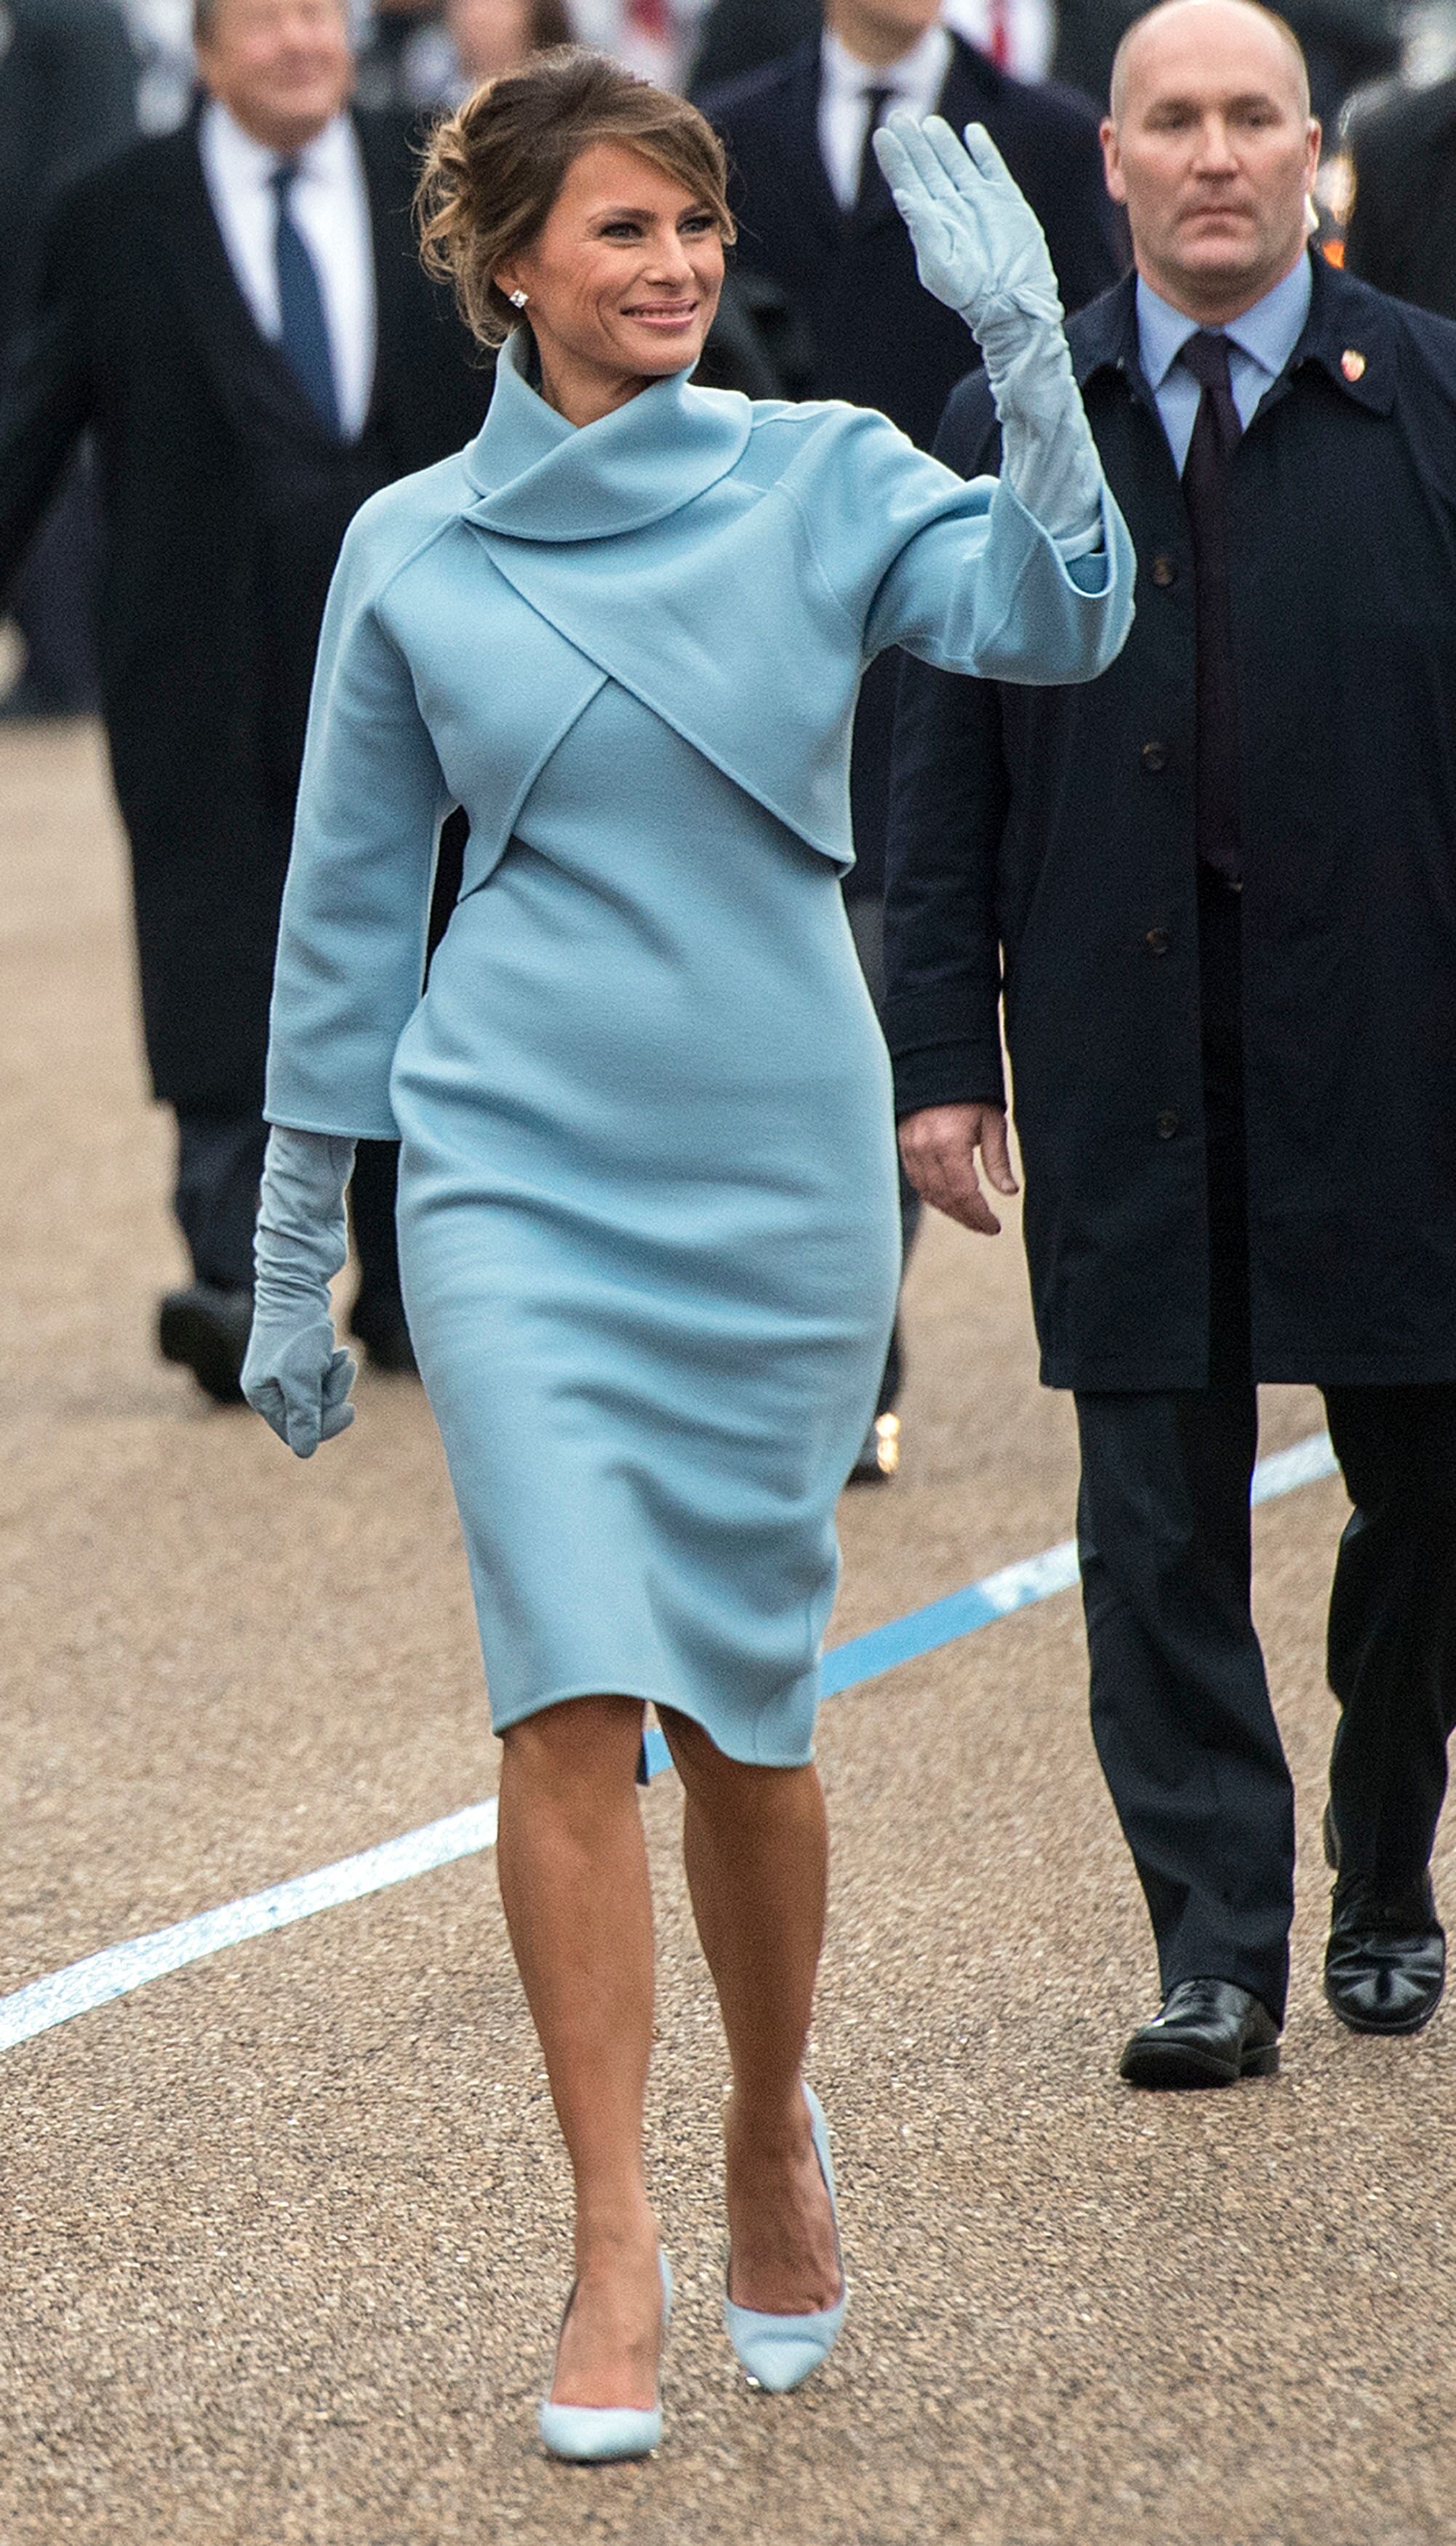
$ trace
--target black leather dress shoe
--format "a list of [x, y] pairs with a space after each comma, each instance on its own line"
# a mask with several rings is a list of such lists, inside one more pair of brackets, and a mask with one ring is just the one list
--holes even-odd
[[201, 1282], [162, 1297], [158, 1322], [158, 1346], [163, 1359], [189, 1367], [204, 1391], [219, 1404], [241, 1403], [240, 1376], [252, 1325], [253, 1296], [250, 1289], [231, 1289]]
[[1379, 1894], [1364, 1878], [1352, 1874], [1339, 1876], [1334, 1887], [1323, 1984], [1331, 2010], [1348, 2029], [1364, 2033], [1399, 2035], [1415, 2033], [1430, 2020], [1442, 1995], [1445, 1973], [1445, 1936], [1437, 1916], [1428, 1873], [1395, 1896]]
[[1239, 1986], [1212, 1978], [1195, 1978], [1176, 1985], [1169, 1993], [1158, 2016], [1132, 2036], [1122, 2056], [1119, 2075], [1130, 2083], [1150, 2088], [1194, 2088], [1232, 2084], [1243, 2078], [1274, 2075], [1279, 2065], [1279, 2028], [1261, 2001]]

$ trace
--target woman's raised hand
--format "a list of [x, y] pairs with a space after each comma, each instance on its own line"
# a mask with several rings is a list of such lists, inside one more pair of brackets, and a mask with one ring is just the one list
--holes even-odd
[[876, 155], [913, 243], [921, 284], [937, 297], [964, 316], [976, 335], [1005, 319], [1060, 324], [1063, 315], [1057, 280], [1041, 226], [984, 126], [968, 126], [963, 146], [945, 121], [933, 115], [920, 125], [907, 108], [893, 112], [872, 137]]

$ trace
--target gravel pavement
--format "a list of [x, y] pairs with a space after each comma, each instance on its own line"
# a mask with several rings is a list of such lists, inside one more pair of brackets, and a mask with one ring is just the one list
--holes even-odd
[[[650, 2110], [654, 2181], [681, 2293], [666, 2369], [667, 2441], [648, 2465], [578, 2472], [541, 2458], [532, 2416], [566, 2279], [566, 2196], [541, 2071], [505, 1944], [490, 1857], [476, 1857], [215, 1957], [0, 2055], [0, 2546], [556, 2546], [576, 2538], [663, 2546], [1405, 2546], [1455, 2538], [1452, 2030], [1443, 2017], [1415, 2042], [1358, 2042], [1327, 2016], [1317, 1984], [1327, 1887], [1316, 1835], [1331, 1707], [1322, 1679], [1322, 1606], [1345, 1498], [1330, 1480], [1258, 1514], [1258, 1609], [1301, 1798], [1302, 1870], [1293, 1999], [1282, 2077], [1208, 2096], [1139, 2097], [1115, 2079], [1121, 2040], [1156, 2000], [1144, 1913], [1089, 1745], [1076, 1598], [1068, 1593], [830, 1702], [819, 1741], [835, 1831], [834, 1898], [813, 2067], [834, 2133], [854, 2306], [834, 2360], [797, 2399], [756, 2397], [737, 2378], [718, 2322], [720, 2044], [675, 1859], [679, 1800], [665, 1777], [645, 1797], [659, 1907], [661, 1990]], [[371, 1845], [488, 1794], [495, 1776], [459, 1538], [435, 1437], [412, 1383], [365, 1378], [348, 1439], [299, 1467], [250, 1414], [214, 1410], [151, 1351], [155, 1294], [182, 1270], [167, 1217], [168, 1120], [146, 1102], [137, 1059], [124, 866], [96, 735], [87, 726], [0, 737], [0, 1993], [85, 1954]], [[936, 1222], [913, 1272], [903, 1477], [846, 1500], [838, 1642], [1071, 1534], [1074, 1468], [1069, 1404], [1038, 1391], [1016, 1231], [987, 1246]], [[1266, 1450], [1319, 1428], [1318, 1399], [1267, 1392]]]

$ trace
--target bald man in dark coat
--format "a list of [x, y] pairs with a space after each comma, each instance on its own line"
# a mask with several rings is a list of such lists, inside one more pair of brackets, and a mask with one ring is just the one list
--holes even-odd
[[[981, 1176], [1006, 1189], [1004, 1022], [1026, 1184], [1025, 1231], [1044, 1380], [1074, 1392], [1083, 1460], [1078, 1519], [1095, 1740], [1154, 1921], [1165, 2006], [1125, 2048], [1122, 2075], [1142, 2085], [1227, 2084], [1275, 2067], [1287, 1986], [1294, 1851], [1293, 1796], [1250, 1610], [1249, 1495], [1260, 1381], [1317, 1384], [1351, 1500], [1329, 1602], [1327, 1666], [1339, 1709], [1323, 1833], [1335, 1880], [1325, 1974], [1330, 2007], [1355, 2032], [1415, 2032], [1440, 1999], [1445, 1950], [1429, 1874], [1456, 1697], [1456, 330], [1335, 272], [1305, 248], [1305, 199], [1319, 139], [1297, 65], [1267, 15], [1224, 0], [1150, 15], [1108, 154], [1131, 208], [1140, 272], [1071, 322], [1068, 335], [1091, 429], [1140, 557], [1136, 625], [1118, 664], [1084, 689], [1013, 690], [910, 667], [901, 694], [887, 915], [888, 1018], [904, 1153], [923, 1193], [977, 1230], [994, 1226]], [[952, 400], [939, 449], [967, 476], [998, 466], [994, 413], [980, 381]]]

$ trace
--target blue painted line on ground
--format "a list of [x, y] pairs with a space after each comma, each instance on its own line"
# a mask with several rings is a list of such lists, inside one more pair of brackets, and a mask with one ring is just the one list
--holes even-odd
[[[493, 1797], [371, 1849], [165, 1928], [88, 1956], [0, 1998], [0, 2050], [11, 2048], [220, 1950], [490, 1848], [495, 1842], [497, 1807]], [[1067, 1541], [833, 1649], [824, 1655], [821, 1682], [824, 1696], [838, 1695], [1075, 1584], [1077, 1570], [1074, 1542]], [[1328, 1435], [1320, 1434], [1258, 1463], [1250, 1498], [1260, 1504], [1336, 1471]], [[654, 1775], [671, 1764], [660, 1732], [653, 1726], [646, 1736], [647, 1768]]]

